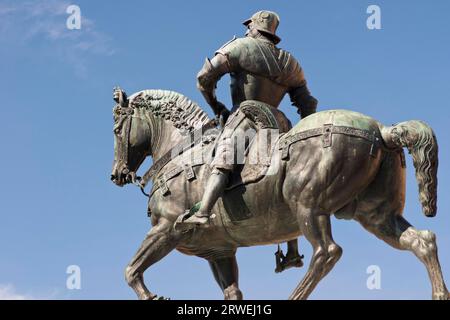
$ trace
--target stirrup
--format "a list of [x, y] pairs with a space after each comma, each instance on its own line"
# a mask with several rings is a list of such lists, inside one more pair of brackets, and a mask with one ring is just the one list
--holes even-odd
[[192, 226], [189, 224], [184, 223], [184, 221], [190, 217], [190, 214], [189, 210], [186, 210], [182, 215], [178, 216], [174, 224], [174, 230], [177, 231], [182, 232], [186, 232], [195, 227], [196, 226]]
[[288, 260], [286, 256], [284, 254], [279, 245], [278, 244], [278, 249], [275, 253], [276, 264], [275, 273], [280, 273], [287, 269], [294, 267], [298, 267], [299, 268], [303, 266], [303, 261], [304, 255], [298, 255]]
[[183, 221], [182, 223], [186, 224], [190, 224], [202, 226], [208, 224], [210, 217], [209, 215], [199, 216], [196, 214], [192, 215], [191, 215], [184, 220]]
[[203, 224], [199, 224], [187, 222], [185, 221], [187, 220], [193, 216], [194, 216], [196, 212], [198, 212], [201, 206], [201, 202], [197, 202], [191, 209], [187, 210], [181, 215], [178, 217], [174, 225], [174, 230], [179, 231], [186, 232], [197, 227], [197, 226], [208, 227], [209, 225], [209, 219], [213, 218], [216, 216], [214, 214], [207, 216], [208, 220], [207, 222]]

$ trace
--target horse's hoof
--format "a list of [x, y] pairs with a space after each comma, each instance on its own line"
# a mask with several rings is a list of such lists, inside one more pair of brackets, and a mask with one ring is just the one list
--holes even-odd
[[154, 300], [170, 300], [170, 298], [167, 298], [163, 296], [159, 296], [155, 294], [150, 294], [152, 295], [146, 295], [141, 297], [140, 299], [143, 300], [149, 300], [147, 301]]
[[433, 300], [450, 300], [450, 296], [449, 292], [445, 292], [443, 293], [437, 293], [433, 294]]
[[139, 300], [153, 300], [157, 299], [157, 295], [153, 294], [145, 294], [141, 296], [139, 296]]

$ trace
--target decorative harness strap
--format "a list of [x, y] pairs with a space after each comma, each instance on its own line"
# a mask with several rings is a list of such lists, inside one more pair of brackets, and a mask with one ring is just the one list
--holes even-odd
[[169, 180], [177, 176], [182, 172], [184, 172], [187, 180], [191, 181], [196, 178], [196, 176], [193, 167], [205, 164], [204, 158], [196, 159], [191, 163], [180, 166], [176, 166], [158, 177], [156, 179], [153, 184], [150, 194], [150, 198], [159, 188], [163, 196], [167, 195], [170, 190], [167, 184]]
[[290, 145], [296, 142], [310, 138], [318, 136], [322, 136], [323, 146], [324, 148], [331, 147], [332, 143], [332, 134], [342, 134], [362, 138], [372, 143], [370, 150], [370, 155], [375, 157], [375, 149], [380, 142], [380, 140], [377, 136], [375, 131], [373, 132], [366, 130], [345, 126], [336, 126], [332, 124], [325, 124], [321, 127], [298, 132], [292, 135], [286, 136], [283, 137], [281, 143], [280, 141], [279, 149], [282, 150], [281, 158], [284, 160], [288, 159], [289, 155], [289, 149]]
[[141, 190], [144, 189], [150, 179], [151, 179], [168, 163], [173, 159], [174, 155], [179, 155], [196, 145], [202, 141], [202, 133], [207, 130], [217, 127], [217, 119], [212, 119], [200, 128], [191, 132], [189, 136], [183, 141], [176, 145], [168, 151], [159, 159], [155, 162], [153, 164], [143, 176], [139, 183]]

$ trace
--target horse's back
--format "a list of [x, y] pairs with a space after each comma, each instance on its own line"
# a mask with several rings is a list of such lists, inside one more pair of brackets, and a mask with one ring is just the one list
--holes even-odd
[[370, 117], [361, 113], [353, 111], [341, 109], [335, 110], [326, 110], [312, 114], [298, 122], [289, 132], [289, 135], [299, 132], [318, 128], [324, 125], [331, 124], [335, 126], [345, 126], [362, 130], [374, 131], [378, 131], [379, 125], [377, 121]]

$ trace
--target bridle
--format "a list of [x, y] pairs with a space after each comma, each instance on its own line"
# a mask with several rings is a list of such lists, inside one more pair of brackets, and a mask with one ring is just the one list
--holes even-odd
[[[191, 148], [196, 145], [201, 141], [202, 133], [207, 130], [217, 127], [218, 123], [217, 119], [212, 119], [205, 124], [200, 128], [190, 133], [190, 135], [185, 139], [166, 152], [162, 157], [153, 163], [153, 164], [142, 177], [137, 176], [133, 172], [130, 183], [140, 188], [141, 192], [147, 197], [151, 196], [145, 192], [145, 187], [150, 179], [151, 179], [160, 172], [163, 167], [172, 160], [176, 150], [176, 155], [180, 155], [186, 150]], [[119, 107], [117, 111], [118, 120], [117, 121], [117, 128], [121, 128], [122, 133], [121, 135], [121, 143], [118, 144], [117, 149], [117, 154], [119, 163], [123, 164], [128, 171], [125, 172], [126, 175], [130, 174], [129, 169], [129, 139], [134, 109], [129, 107]]]
[[[124, 165], [125, 169], [123, 174], [127, 175], [130, 173], [129, 168], [129, 148], [130, 140], [129, 140], [134, 110], [128, 107], [126, 108], [120, 108], [119, 114], [119, 118], [117, 122], [117, 128], [121, 128], [121, 142], [117, 146], [117, 153], [119, 165], [120, 164]], [[134, 185], [139, 187], [141, 191], [145, 196], [149, 197], [149, 194], [146, 193], [143, 187], [140, 182], [142, 177], [137, 176], [133, 172], [132, 177], [130, 182]]]
[[121, 140], [122, 140], [120, 144], [118, 144], [118, 151], [117, 149], [118, 160], [127, 167], [128, 167], [128, 163], [129, 161], [128, 156], [129, 142], [129, 138], [131, 127], [131, 115], [134, 113], [131, 111], [132, 112], [128, 112], [119, 119], [117, 127], [122, 129], [121, 130]]

